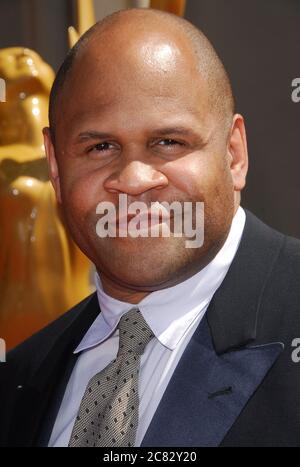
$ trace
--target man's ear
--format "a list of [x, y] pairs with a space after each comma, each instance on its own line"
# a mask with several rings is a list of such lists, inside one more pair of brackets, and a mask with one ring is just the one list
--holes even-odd
[[243, 117], [239, 114], [234, 114], [233, 120], [228, 140], [228, 153], [230, 160], [230, 168], [235, 192], [236, 191], [241, 191], [244, 187], [246, 183], [246, 177], [248, 169], [248, 155], [246, 134], [244, 121]]
[[57, 201], [61, 204], [62, 201], [61, 198], [60, 180], [59, 178], [58, 167], [56, 158], [54, 145], [52, 141], [51, 133], [49, 128], [45, 127], [43, 130], [45, 151], [48, 163], [50, 176], [50, 180], [52, 184], [56, 194]]

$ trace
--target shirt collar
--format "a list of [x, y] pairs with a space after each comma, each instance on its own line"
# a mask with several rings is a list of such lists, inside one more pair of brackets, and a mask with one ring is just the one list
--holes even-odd
[[185, 335], [201, 312], [208, 304], [225, 277], [238, 248], [242, 235], [246, 218], [244, 210], [240, 206], [233, 219], [229, 233], [224, 244], [212, 261], [203, 269], [188, 279], [172, 287], [150, 293], [137, 305], [115, 299], [104, 292], [100, 276], [96, 272], [95, 279], [98, 299], [101, 311], [74, 352], [77, 353], [99, 344], [109, 337], [116, 329], [122, 315], [130, 310], [133, 306], [137, 306], [156, 337], [166, 347], [172, 351]]

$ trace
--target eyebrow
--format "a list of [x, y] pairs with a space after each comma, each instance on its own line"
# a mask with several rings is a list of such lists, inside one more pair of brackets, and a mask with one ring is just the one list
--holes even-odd
[[113, 135], [109, 133], [96, 131], [91, 130], [79, 134], [77, 138], [76, 139], [77, 142], [83, 142], [90, 139], [102, 139], [111, 138], [112, 136]]
[[165, 136], [169, 134], [175, 134], [185, 136], [196, 136], [199, 138], [200, 136], [196, 131], [185, 127], [179, 126], [175, 126], [177, 127], [169, 127], [157, 129], [152, 132], [160, 136]]
[[[150, 132], [158, 136], [164, 136], [172, 134], [172, 135], [185, 136], [193, 136], [199, 138], [197, 139], [202, 139], [201, 135], [194, 130], [181, 126], [175, 126], [173, 127], [169, 127], [154, 129]], [[79, 134], [76, 140], [79, 143], [83, 142], [90, 139], [101, 139], [112, 138], [113, 136], [112, 134], [105, 132], [101, 132], [92, 130], [88, 130]]]

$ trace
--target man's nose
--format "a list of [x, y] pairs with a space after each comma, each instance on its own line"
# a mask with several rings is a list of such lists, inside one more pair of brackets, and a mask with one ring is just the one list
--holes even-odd
[[162, 189], [168, 185], [168, 180], [165, 175], [150, 165], [140, 161], [135, 160], [128, 163], [117, 173], [111, 175], [104, 183], [104, 187], [107, 191], [115, 193], [116, 192], [125, 193], [129, 195], [138, 195], [151, 189]]

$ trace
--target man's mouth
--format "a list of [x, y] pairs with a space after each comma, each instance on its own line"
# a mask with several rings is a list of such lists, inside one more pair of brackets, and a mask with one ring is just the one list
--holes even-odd
[[125, 230], [130, 226], [130, 222], [134, 219], [133, 225], [136, 229], [140, 229], [149, 228], [160, 224], [169, 222], [171, 218], [170, 214], [167, 212], [155, 212], [151, 211], [142, 212], [137, 214], [129, 214], [126, 216], [119, 218], [117, 218], [116, 223], [116, 227], [121, 230]]

